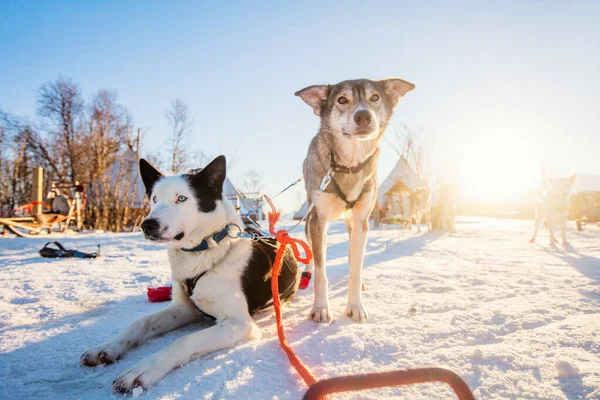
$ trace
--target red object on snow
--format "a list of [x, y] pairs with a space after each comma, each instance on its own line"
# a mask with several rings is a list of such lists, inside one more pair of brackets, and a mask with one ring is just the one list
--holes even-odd
[[312, 275], [311, 272], [303, 272], [301, 278], [299, 286], [299, 289], [303, 290], [307, 288], [309, 285], [311, 278]]
[[159, 287], [154, 288], [148, 287], [147, 292], [148, 300], [151, 302], [161, 302], [170, 301], [172, 297], [172, 288], [169, 286], [165, 286]]

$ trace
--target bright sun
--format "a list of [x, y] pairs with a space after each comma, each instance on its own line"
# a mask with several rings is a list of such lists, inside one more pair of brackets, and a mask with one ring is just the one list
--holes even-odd
[[462, 158], [459, 163], [459, 183], [462, 187], [463, 197], [473, 200], [490, 201], [508, 201], [522, 199], [528, 191], [539, 181], [540, 173], [540, 164], [533, 159], [526, 141], [515, 136], [499, 135], [471, 140], [462, 148]]

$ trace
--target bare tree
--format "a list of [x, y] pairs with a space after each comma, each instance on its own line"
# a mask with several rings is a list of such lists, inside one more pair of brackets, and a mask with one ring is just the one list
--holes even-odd
[[182, 173], [185, 168], [188, 161], [188, 155], [186, 151], [186, 140], [191, 128], [193, 122], [190, 115], [188, 107], [181, 99], [175, 98], [171, 103], [171, 109], [165, 115], [171, 127], [171, 132], [166, 142], [169, 147], [170, 153], [170, 169], [173, 174]]
[[9, 216], [15, 206], [26, 204], [31, 201], [32, 187], [31, 175], [33, 167], [44, 167], [44, 187], [48, 188], [51, 181], [67, 181], [83, 183], [88, 205], [83, 209], [85, 226], [114, 231], [126, 230], [138, 225], [146, 210], [140, 196], [144, 191], [137, 188], [138, 173], [137, 164], [141, 142], [141, 129], [133, 129], [133, 121], [126, 108], [119, 104], [115, 92], [101, 90], [88, 102], [84, 102], [77, 86], [64, 77], [55, 82], [42, 85], [39, 92], [38, 113], [40, 119], [34, 120], [14, 116], [0, 110], [0, 184], [0, 205]]
[[243, 176], [244, 178], [242, 187], [247, 194], [257, 195], [261, 192], [263, 188], [262, 181], [263, 176], [255, 170], [251, 169], [246, 172]]
[[429, 158], [431, 150], [431, 146], [425, 133], [425, 127], [420, 127], [412, 128], [403, 123], [400, 131], [395, 131], [395, 142], [388, 142], [393, 149], [399, 156], [407, 161], [412, 169], [421, 177], [425, 177], [428, 173], [428, 168]]
[[78, 180], [77, 171], [79, 161], [80, 147], [78, 149], [80, 129], [79, 123], [84, 107], [84, 102], [79, 87], [68, 78], [60, 77], [55, 81], [44, 84], [40, 87], [38, 94], [38, 113], [49, 128], [49, 132], [54, 138], [52, 145], [54, 156], [58, 156], [62, 171], [72, 181]]

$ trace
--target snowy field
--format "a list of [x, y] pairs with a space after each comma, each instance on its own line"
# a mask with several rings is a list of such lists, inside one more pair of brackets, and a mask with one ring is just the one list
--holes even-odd
[[[283, 314], [288, 337], [296, 351], [318, 377], [432, 365], [450, 368], [465, 378], [478, 399], [600, 399], [600, 229], [594, 226], [579, 234], [571, 224], [569, 234], [572, 247], [549, 248], [547, 232], [541, 229], [537, 244], [528, 244], [533, 222], [523, 221], [463, 218], [457, 222], [458, 233], [448, 234], [393, 230], [371, 230], [365, 260], [365, 302], [370, 315], [368, 323], [359, 325], [343, 317], [347, 279], [347, 236], [341, 223], [334, 223], [329, 231], [328, 270], [335, 323], [321, 326], [306, 319], [311, 306], [312, 289], [299, 293]], [[141, 234], [88, 234], [58, 239], [68, 247], [91, 252], [101, 243], [103, 256], [95, 260], [68, 259], [58, 260], [43, 259], [36, 253], [48, 239], [0, 238], [0, 399], [116, 399], [124, 396], [110, 393], [112, 380], [123, 370], [181, 336], [203, 326], [195, 324], [153, 340], [127, 354], [118, 364], [91, 369], [79, 365], [79, 355], [87, 348], [105, 341], [126, 327], [133, 320], [167, 305], [147, 303], [146, 287], [168, 284], [169, 272], [165, 249], [144, 240]], [[305, 389], [277, 344], [273, 312], [267, 310], [256, 317], [264, 335], [261, 341], [247, 343], [203, 357], [172, 372], [139, 398], [144, 399], [300, 399]], [[405, 387], [334, 396], [335, 399], [448, 399], [454, 396], [443, 384]]]

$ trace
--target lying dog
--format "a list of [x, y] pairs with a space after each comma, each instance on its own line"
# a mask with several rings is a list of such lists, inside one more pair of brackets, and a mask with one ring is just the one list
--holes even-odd
[[421, 233], [421, 223], [424, 216], [428, 231], [432, 230], [431, 219], [431, 190], [427, 187], [418, 189], [410, 195], [410, 215], [411, 227], [413, 217], [417, 225], [417, 231]]
[[534, 225], [534, 234], [529, 243], [534, 243], [538, 232], [539, 225], [546, 220], [550, 238], [550, 244], [555, 245], [557, 241], [554, 235], [554, 231], [555, 227], [560, 226], [562, 233], [562, 241], [563, 245], [568, 245], [566, 234], [566, 226], [570, 202], [570, 193], [576, 178], [575, 174], [567, 178], [548, 179], [548, 188], [542, 196], [541, 201], [535, 212]]
[[[197, 173], [175, 176], [165, 176], [144, 159], [140, 159], [140, 171], [152, 209], [141, 226], [145, 236], [149, 240], [166, 244], [172, 273], [172, 303], [162, 310], [136, 321], [124, 331], [106, 343], [88, 350], [81, 356], [81, 364], [88, 366], [112, 363], [122, 357], [127, 351], [152, 337], [175, 329], [196, 320], [207, 317], [216, 320], [216, 325], [180, 338], [161, 351], [144, 359], [136, 365], [120, 374], [113, 383], [113, 390], [126, 393], [137, 387], [148, 388], [173, 369], [205, 354], [260, 336], [259, 329], [250, 316], [272, 304], [271, 288], [271, 272], [275, 254], [272, 245], [236, 237], [243, 223], [234, 206], [221, 195], [226, 172], [226, 159], [221, 155]], [[295, 293], [299, 283], [298, 264], [289, 250], [285, 255], [279, 279], [282, 303], [289, 301]]]
[[[315, 265], [314, 304], [309, 317], [316, 322], [332, 322], [332, 316], [329, 304], [325, 267], [326, 251], [326, 234], [329, 221], [338, 217], [346, 210], [346, 226], [350, 236], [349, 256], [350, 274], [348, 289], [348, 302], [344, 314], [358, 322], [366, 322], [368, 315], [361, 298], [361, 290], [363, 259], [367, 238], [369, 217], [376, 201], [376, 164], [378, 156], [378, 145], [394, 109], [403, 95], [414, 89], [414, 85], [400, 79], [390, 79], [374, 81], [364, 79], [346, 81], [333, 85], [321, 85], [311, 86], [296, 92], [314, 111], [320, 118], [320, 128], [310, 145], [303, 167], [308, 203], [314, 205], [306, 220], [306, 235], [313, 252], [314, 265], [310, 265], [305, 272], [312, 274]], [[335, 175], [325, 191], [321, 193], [320, 184], [330, 169]]]

